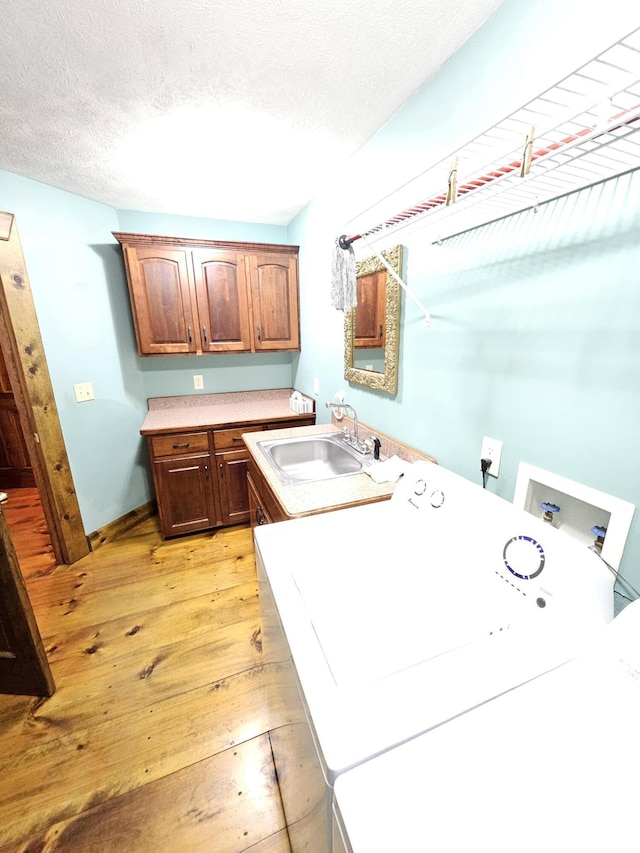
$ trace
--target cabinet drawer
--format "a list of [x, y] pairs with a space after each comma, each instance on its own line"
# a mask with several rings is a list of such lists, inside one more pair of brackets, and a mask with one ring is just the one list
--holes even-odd
[[254, 425], [214, 431], [214, 446], [217, 451], [231, 449], [243, 449], [245, 446], [241, 437], [243, 433], [257, 431], [261, 431], [265, 428], [260, 424]]
[[150, 439], [151, 447], [154, 458], [163, 457], [180, 456], [186, 454], [208, 452], [209, 449], [208, 432], [197, 432], [160, 436], [155, 436]]

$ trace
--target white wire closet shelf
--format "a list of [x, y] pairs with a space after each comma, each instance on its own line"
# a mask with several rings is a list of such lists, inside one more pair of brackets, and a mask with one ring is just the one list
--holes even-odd
[[[640, 32], [638, 28], [499, 123], [421, 174], [419, 179], [425, 200], [350, 238], [351, 242], [361, 238], [376, 240], [409, 227], [429, 228], [429, 238], [440, 240], [521, 211], [640, 167]], [[457, 191], [455, 204], [447, 204], [447, 181], [457, 157]], [[527, 159], [525, 144], [532, 134], [533, 140], [528, 152], [530, 167], [528, 174], [521, 176], [522, 163]]]

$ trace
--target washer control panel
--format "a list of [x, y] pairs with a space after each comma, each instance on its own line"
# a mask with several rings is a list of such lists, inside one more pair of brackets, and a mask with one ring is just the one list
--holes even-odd
[[452, 562], [452, 571], [459, 575], [469, 571], [476, 577], [486, 571], [498, 578], [517, 594], [525, 597], [542, 608], [554, 598], [553, 591], [556, 587], [557, 571], [545, 572], [545, 586], [540, 586], [540, 577], [549, 565], [550, 556], [545, 542], [552, 535], [534, 517], [484, 489], [479, 485], [434, 463], [416, 462], [397, 485], [392, 501], [404, 518], [408, 529], [415, 529], [415, 535], [424, 542], [424, 548], [444, 542]]
[[534, 538], [524, 535], [516, 535], [506, 542], [503, 552], [504, 563], [509, 572], [519, 579], [530, 580], [539, 576], [545, 565], [545, 553], [542, 546]]

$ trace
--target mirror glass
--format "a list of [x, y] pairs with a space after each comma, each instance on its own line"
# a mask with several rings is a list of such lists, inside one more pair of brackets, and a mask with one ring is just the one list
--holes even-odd
[[[357, 287], [357, 307], [345, 311], [345, 380], [393, 394], [397, 393], [401, 290], [400, 286], [378, 257], [372, 256], [356, 263]], [[398, 276], [402, 276], [402, 246], [398, 245], [382, 252], [382, 256]]]

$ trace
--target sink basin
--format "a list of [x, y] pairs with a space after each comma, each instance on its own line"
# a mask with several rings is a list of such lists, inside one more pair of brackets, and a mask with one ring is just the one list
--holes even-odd
[[373, 462], [373, 456], [363, 456], [345, 443], [344, 438], [339, 432], [305, 437], [259, 441], [257, 445], [262, 451], [283, 484], [288, 485], [345, 476], [361, 472]]

